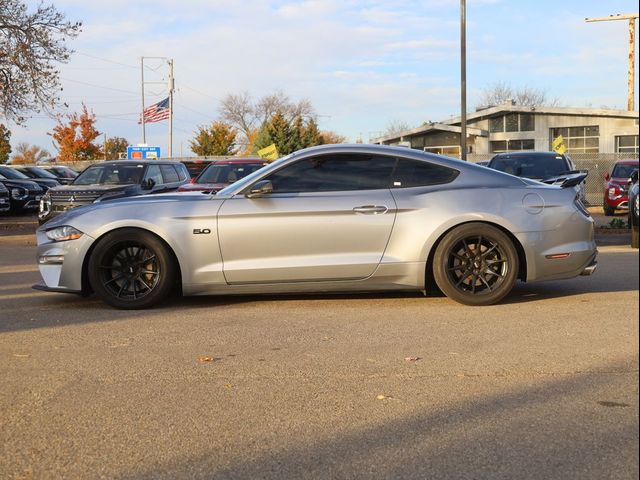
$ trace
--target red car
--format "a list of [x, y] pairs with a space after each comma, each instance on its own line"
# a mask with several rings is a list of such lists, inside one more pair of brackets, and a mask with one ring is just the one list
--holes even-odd
[[628, 188], [627, 183], [631, 174], [639, 168], [639, 160], [622, 160], [615, 163], [612, 172], [605, 175], [605, 182], [603, 208], [605, 215], [609, 216], [613, 215], [616, 209], [621, 209], [628, 210]]
[[191, 191], [216, 192], [268, 164], [268, 162], [258, 159], [243, 159], [239, 158], [222, 160], [210, 163], [198, 176], [192, 179], [190, 183], [182, 185], [177, 191]]

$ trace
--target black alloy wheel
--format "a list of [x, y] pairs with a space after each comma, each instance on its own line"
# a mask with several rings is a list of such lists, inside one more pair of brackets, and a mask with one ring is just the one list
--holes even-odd
[[172, 288], [175, 277], [175, 262], [162, 241], [149, 232], [135, 229], [122, 229], [108, 234], [99, 241], [89, 261], [89, 280], [94, 291], [107, 303], [117, 308], [130, 309], [148, 308], [164, 300]]
[[447, 234], [439, 244], [434, 257], [434, 276], [439, 288], [449, 297], [461, 303], [472, 305], [489, 305], [497, 302], [510, 292], [516, 280], [519, 266], [517, 251], [508, 236], [498, 229], [487, 224], [471, 223], [455, 228]]

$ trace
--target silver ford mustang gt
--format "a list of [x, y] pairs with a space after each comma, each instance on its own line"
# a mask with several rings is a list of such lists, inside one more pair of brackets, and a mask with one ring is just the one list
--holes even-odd
[[528, 282], [561, 279], [591, 274], [597, 265], [592, 219], [577, 197], [576, 187], [586, 176], [573, 174], [547, 185], [453, 159], [404, 148], [364, 145], [329, 145], [302, 150], [270, 164], [213, 195], [187, 192], [127, 198], [76, 208], [44, 224], [37, 230], [39, 268], [44, 282], [33, 287], [55, 292], [95, 293], [113, 307], [134, 309], [154, 306], [177, 290], [186, 295], [397, 290], [426, 291], [436, 286], [453, 300], [470, 305], [493, 305], [509, 293], [517, 279]]

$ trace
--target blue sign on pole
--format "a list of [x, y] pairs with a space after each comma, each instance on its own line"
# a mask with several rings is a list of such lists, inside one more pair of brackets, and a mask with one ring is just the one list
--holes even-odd
[[161, 152], [160, 147], [140, 146], [127, 146], [127, 159], [156, 159], [161, 157]]

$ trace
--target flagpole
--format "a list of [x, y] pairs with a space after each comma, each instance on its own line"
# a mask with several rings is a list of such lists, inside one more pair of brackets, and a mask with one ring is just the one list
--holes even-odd
[[172, 158], [172, 141], [173, 119], [173, 96], [174, 88], [173, 65], [173, 59], [168, 60], [169, 68], [169, 130], [168, 151], [169, 157]]
[[142, 133], [142, 144], [146, 144], [145, 120], [144, 103], [144, 57], [141, 57], [141, 91], [142, 111], [141, 115]]

